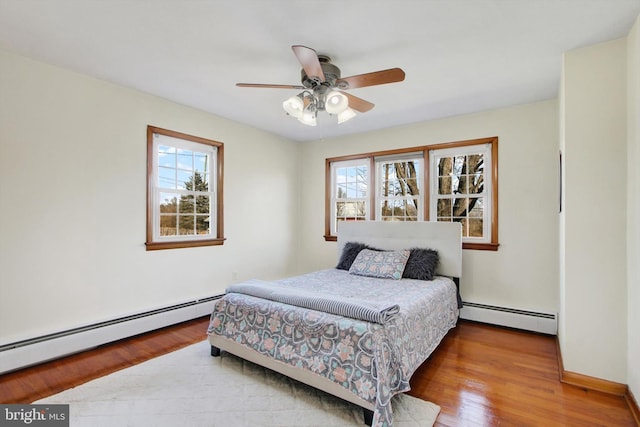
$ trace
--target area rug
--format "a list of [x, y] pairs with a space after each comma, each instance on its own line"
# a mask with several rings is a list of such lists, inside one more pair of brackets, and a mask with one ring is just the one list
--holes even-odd
[[[70, 405], [70, 425], [74, 427], [153, 426], [215, 427], [284, 426], [298, 427], [327, 426], [363, 426], [363, 413], [361, 408], [259, 366], [226, 353], [216, 358], [210, 356], [208, 342], [199, 343], [97, 379], [33, 403], [62, 403]], [[432, 426], [440, 410], [439, 406], [401, 393], [393, 399], [394, 427], [415, 427]]]

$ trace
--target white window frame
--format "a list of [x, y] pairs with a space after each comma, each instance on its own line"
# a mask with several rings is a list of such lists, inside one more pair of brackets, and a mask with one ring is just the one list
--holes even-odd
[[[165, 249], [171, 249], [183, 247], [218, 245], [223, 244], [221, 213], [221, 187], [222, 143], [176, 132], [149, 126], [147, 131], [148, 143], [147, 235], [146, 250]], [[194, 228], [194, 234], [170, 235], [161, 235], [161, 216], [160, 207], [163, 192], [173, 194], [179, 201], [182, 196], [192, 196], [195, 205], [199, 196], [207, 196], [209, 201], [208, 233], [198, 234]], [[160, 172], [161, 166], [159, 151], [160, 146], [170, 147], [176, 150], [186, 150], [191, 152], [190, 160], [180, 168], [180, 160], [176, 160], [175, 168], [170, 167], [166, 169], [175, 171], [175, 176], [171, 185], [163, 185], [160, 179]], [[180, 170], [192, 177], [197, 172], [201, 172], [208, 185], [207, 191], [186, 189], [184, 183], [186, 176], [179, 177]], [[205, 171], [196, 165], [195, 158], [198, 154], [204, 156]], [[196, 227], [198, 214], [194, 212], [194, 227]], [[175, 220], [179, 221], [179, 213]]]
[[[482, 219], [483, 223], [483, 237], [475, 237], [463, 236], [463, 242], [470, 243], [492, 243], [492, 221], [493, 197], [492, 178], [491, 174], [493, 170], [492, 147], [489, 143], [430, 150], [429, 154], [430, 170], [430, 210], [430, 221], [437, 221], [437, 208], [438, 200], [443, 199], [456, 199], [455, 195], [439, 195], [438, 162], [440, 158], [447, 157], [452, 157], [479, 154], [483, 155], [484, 163], [483, 167], [484, 181], [483, 189], [482, 193], [474, 193], [473, 196], [482, 197], [484, 202]], [[469, 193], [463, 195], [469, 198]]]
[[[399, 200], [403, 201], [412, 199], [417, 201], [417, 210], [416, 221], [421, 221], [424, 217], [424, 176], [424, 161], [422, 152], [408, 155], [395, 155], [376, 157], [375, 162], [376, 173], [375, 178], [376, 197], [375, 200], [375, 220], [385, 220], [382, 216], [382, 203], [386, 200], [393, 202]], [[408, 162], [412, 161], [417, 165], [416, 176], [417, 183], [419, 190], [419, 194], [412, 196], [383, 196], [383, 168], [385, 164], [403, 162]]]
[[[337, 235], [337, 225], [338, 221], [337, 210], [337, 206], [338, 202], [360, 202], [365, 204], [363, 219], [369, 219], [371, 210], [371, 175], [372, 177], [370, 159], [366, 158], [360, 159], [331, 162], [331, 193], [330, 197], [331, 225], [331, 235]], [[363, 197], [346, 197], [338, 198], [337, 190], [338, 186], [338, 181], [337, 170], [345, 168], [358, 167], [359, 165], [367, 169], [365, 182], [367, 186], [366, 192]]]

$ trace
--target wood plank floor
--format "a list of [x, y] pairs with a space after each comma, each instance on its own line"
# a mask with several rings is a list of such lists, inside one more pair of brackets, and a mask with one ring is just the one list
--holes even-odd
[[[586, 390], [559, 383], [555, 338], [470, 322], [461, 321], [458, 327], [450, 332], [430, 359], [421, 366], [412, 378], [410, 394], [441, 405], [441, 412], [435, 426], [636, 426], [635, 421], [623, 398]], [[0, 403], [28, 403], [107, 374], [197, 342], [204, 339], [208, 318], [201, 318], [57, 360], [0, 376]]]

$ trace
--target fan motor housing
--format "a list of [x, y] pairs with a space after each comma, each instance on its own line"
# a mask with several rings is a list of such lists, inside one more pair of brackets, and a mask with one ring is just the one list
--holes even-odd
[[331, 87], [335, 86], [336, 81], [340, 79], [341, 73], [340, 69], [336, 66], [329, 61], [331, 61], [330, 57], [323, 55], [318, 55], [319, 62], [325, 77], [325, 82], [320, 81], [309, 77], [303, 69], [301, 71], [301, 79], [302, 85], [308, 88], [312, 89], [317, 86], [321, 85], [325, 85]]

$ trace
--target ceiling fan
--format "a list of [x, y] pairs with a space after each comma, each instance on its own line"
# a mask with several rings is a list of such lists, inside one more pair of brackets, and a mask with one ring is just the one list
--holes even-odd
[[300, 45], [293, 45], [292, 50], [302, 66], [301, 75], [301, 85], [262, 84], [252, 83], [236, 83], [238, 87], [289, 89], [303, 90], [298, 94], [291, 97], [283, 102], [283, 108], [286, 113], [296, 118], [305, 125], [316, 126], [317, 111], [324, 111], [332, 115], [337, 115], [339, 124], [356, 116], [355, 111], [363, 113], [372, 109], [374, 104], [343, 91], [351, 89], [403, 81], [405, 77], [404, 71], [399, 68], [394, 68], [342, 78], [340, 70], [337, 66], [331, 63], [330, 57], [323, 55], [318, 55], [314, 49]]

